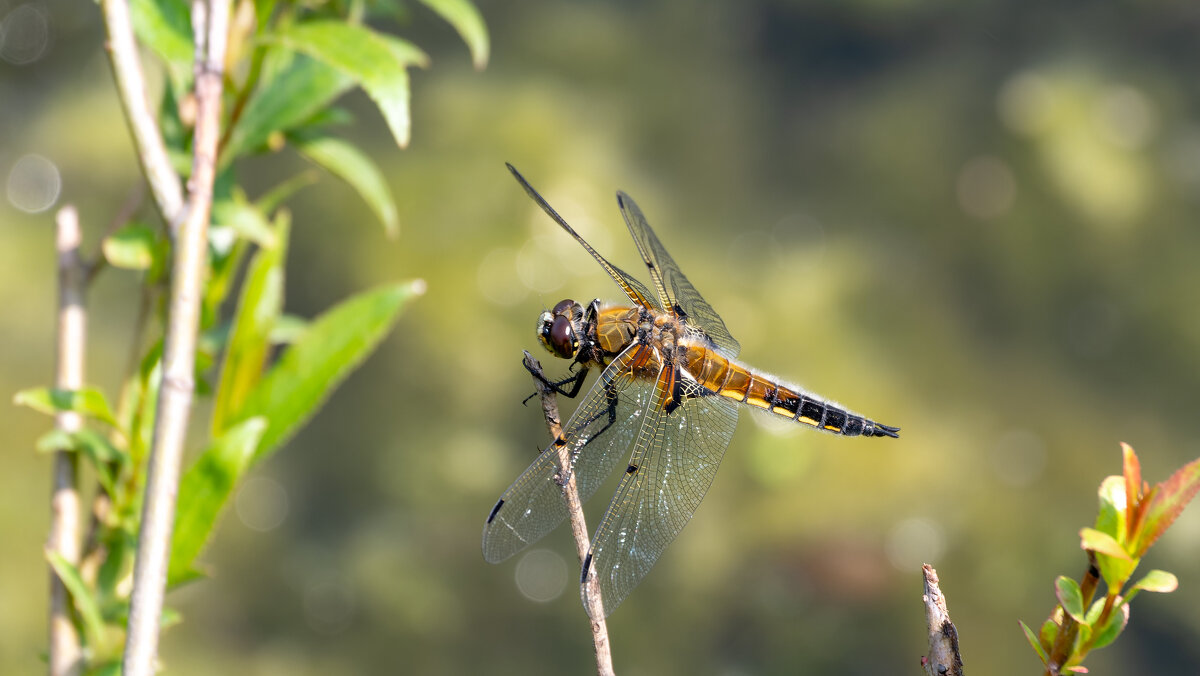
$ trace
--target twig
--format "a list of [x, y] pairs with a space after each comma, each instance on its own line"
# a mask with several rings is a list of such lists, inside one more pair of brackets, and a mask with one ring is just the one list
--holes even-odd
[[179, 176], [172, 166], [159, 128], [148, 104], [146, 88], [131, 24], [128, 0], [103, 0], [102, 5], [108, 38], [107, 46], [116, 84], [129, 126], [135, 141], [141, 166], [153, 193], [158, 210], [173, 232], [181, 221], [184, 202]]
[[195, 349], [207, 256], [207, 232], [211, 209], [220, 118], [224, 58], [229, 16], [229, 0], [192, 0], [192, 23], [196, 41], [195, 80], [197, 107], [193, 163], [186, 219], [176, 237], [173, 277], [163, 359], [163, 380], [160, 390], [142, 516], [123, 668], [124, 676], [153, 676], [156, 651], [182, 456], [194, 386]]
[[926, 611], [926, 620], [929, 645], [929, 655], [921, 660], [926, 672], [930, 676], [962, 676], [964, 672], [959, 646], [957, 630], [950, 619], [945, 598], [940, 589], [938, 576], [935, 569], [926, 563], [922, 568], [924, 579], [924, 593], [922, 598]]
[[[85, 288], [87, 275], [80, 255], [81, 231], [77, 212], [73, 206], [66, 205], [57, 212], [57, 251], [59, 288], [58, 305], [56, 387], [66, 390], [77, 390], [83, 387], [86, 332]], [[52, 519], [46, 550], [56, 553], [73, 565], [78, 565], [80, 553], [79, 535], [80, 499], [77, 487], [77, 454], [60, 449], [53, 457]], [[49, 636], [49, 673], [53, 676], [66, 676], [80, 673], [82, 665], [80, 640], [72, 621], [68, 591], [52, 569], [50, 579]], [[56, 417], [57, 428], [66, 433], [74, 433], [82, 428], [82, 417], [77, 412], [59, 412]]]
[[[607, 631], [604, 610], [594, 566], [584, 582], [584, 595], [591, 627], [599, 676], [613, 676], [614, 672], [612, 664], [611, 647]], [[562, 484], [571, 529], [577, 548], [577, 554], [581, 566], [588, 553], [590, 538], [577, 488], [575, 475], [571, 471], [570, 450], [565, 444], [557, 447], [559, 477], [569, 474], [566, 482]], [[559, 439], [562, 433], [555, 392], [541, 376], [542, 366], [527, 350], [524, 354], [525, 366], [533, 376], [549, 432], [554, 439]]]

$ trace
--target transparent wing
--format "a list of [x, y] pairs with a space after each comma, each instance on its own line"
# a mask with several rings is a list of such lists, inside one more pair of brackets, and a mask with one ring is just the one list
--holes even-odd
[[[642, 346], [634, 345], [618, 356], [602, 373], [564, 428], [563, 438], [575, 454], [573, 466], [581, 501], [586, 501], [627, 455], [628, 449], [639, 427], [638, 423], [651, 398], [652, 382], [635, 378], [628, 367]], [[541, 453], [504, 493], [486, 522], [483, 531], [483, 555], [488, 562], [497, 563], [539, 540], [562, 522], [567, 514], [561, 488], [555, 481], [557, 470], [557, 452], [551, 447]]]
[[731, 359], [736, 357], [740, 350], [740, 345], [731, 335], [720, 317], [691, 284], [654, 233], [634, 200], [624, 192], [618, 191], [617, 196], [620, 209], [643, 260], [646, 264], [662, 308], [685, 318], [690, 325], [703, 331], [723, 356]]
[[645, 286], [635, 279], [609, 262], [595, 250], [563, 219], [511, 164], [505, 164], [530, 197], [557, 223], [589, 253], [606, 271], [610, 275], [631, 301], [645, 307], [663, 309]]
[[[719, 396], [699, 396], [688, 398], [669, 415], [663, 410], [671, 391], [670, 369], [664, 369], [654, 390], [655, 398], [640, 426], [633, 456], [610, 505], [598, 527], [589, 551], [590, 565], [595, 569], [601, 589], [605, 616], [612, 612], [652, 568], [660, 555], [682, 530], [699, 506], [715, 475], [735, 429], [738, 414], [735, 402]], [[684, 386], [684, 396], [699, 394], [694, 384]]]

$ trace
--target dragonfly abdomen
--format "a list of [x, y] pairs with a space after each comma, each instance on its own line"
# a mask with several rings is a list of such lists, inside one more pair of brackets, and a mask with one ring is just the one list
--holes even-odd
[[830, 433], [846, 436], [898, 437], [898, 428], [887, 426], [843, 409], [794, 387], [783, 384], [772, 377], [757, 373], [702, 346], [688, 346], [686, 359], [690, 372], [696, 376], [697, 383], [713, 394], [737, 401]]

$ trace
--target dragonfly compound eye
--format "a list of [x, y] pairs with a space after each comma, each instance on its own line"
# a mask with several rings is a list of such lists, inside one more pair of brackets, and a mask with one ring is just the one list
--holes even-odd
[[558, 356], [567, 359], [572, 358], [578, 353], [579, 343], [573, 325], [567, 317], [557, 316], [550, 327], [548, 346], [551, 351]]

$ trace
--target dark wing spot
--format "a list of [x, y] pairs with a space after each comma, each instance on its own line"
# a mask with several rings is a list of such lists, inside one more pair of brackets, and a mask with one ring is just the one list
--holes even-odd
[[502, 499], [500, 499], [493, 508], [487, 519], [487, 524], [493, 523], [492, 522], [503, 505], [505, 501]]
[[638, 469], [637, 465], [630, 464], [627, 468], [626, 472], [627, 474], [631, 474], [635, 473]]

